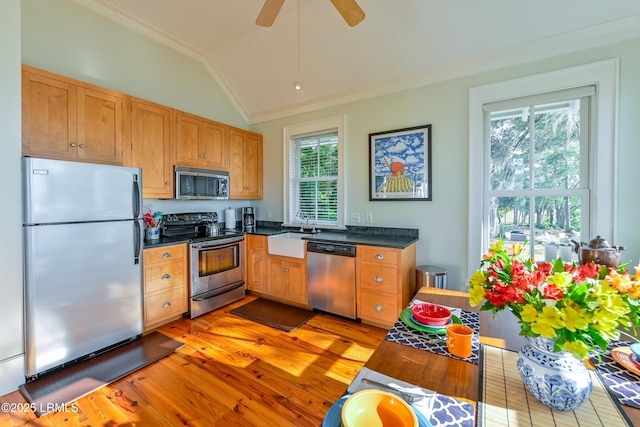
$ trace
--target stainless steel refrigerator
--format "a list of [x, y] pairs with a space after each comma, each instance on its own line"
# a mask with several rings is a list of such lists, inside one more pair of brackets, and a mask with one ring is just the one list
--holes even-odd
[[47, 371], [95, 354], [102, 350], [138, 338], [143, 330], [142, 240], [143, 236], [142, 220], [141, 169], [24, 157], [23, 161], [25, 280], [26, 376], [29, 381]]

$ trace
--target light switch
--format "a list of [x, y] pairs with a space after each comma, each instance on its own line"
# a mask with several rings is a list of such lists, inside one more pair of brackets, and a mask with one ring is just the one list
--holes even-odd
[[351, 213], [351, 222], [355, 223], [359, 223], [360, 221], [360, 214], [358, 213]]

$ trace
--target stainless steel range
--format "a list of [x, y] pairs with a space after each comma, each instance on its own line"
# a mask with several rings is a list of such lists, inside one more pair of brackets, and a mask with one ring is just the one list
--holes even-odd
[[244, 268], [244, 233], [233, 230], [220, 230], [217, 224], [218, 218], [216, 212], [197, 213], [167, 214], [163, 216], [163, 235], [167, 237], [190, 238], [190, 252], [189, 269], [190, 275], [189, 292], [189, 316], [193, 318], [245, 297]]

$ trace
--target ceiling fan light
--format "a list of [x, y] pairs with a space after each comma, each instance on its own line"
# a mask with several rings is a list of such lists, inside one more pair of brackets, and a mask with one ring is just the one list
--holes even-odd
[[298, 91], [302, 89], [302, 87], [300, 83], [298, 82], [297, 81], [294, 85], [294, 89]]

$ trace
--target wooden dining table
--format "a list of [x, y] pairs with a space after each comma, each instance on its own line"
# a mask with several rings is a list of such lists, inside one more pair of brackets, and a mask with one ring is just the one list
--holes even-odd
[[[366, 363], [365, 367], [389, 376], [475, 405], [478, 414], [479, 386], [481, 374], [479, 365], [455, 358], [437, 354], [387, 340], [383, 340]], [[527, 340], [518, 334], [520, 329], [516, 319], [510, 312], [498, 312], [495, 318], [491, 312], [480, 312], [480, 343], [511, 350], [518, 351]], [[419, 300], [477, 312], [480, 308], [469, 306], [468, 293], [422, 286], [414, 297]], [[635, 426], [640, 426], [640, 409], [625, 405], [621, 406]]]

